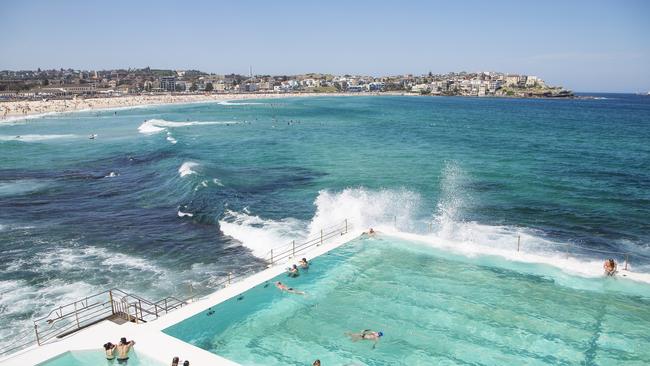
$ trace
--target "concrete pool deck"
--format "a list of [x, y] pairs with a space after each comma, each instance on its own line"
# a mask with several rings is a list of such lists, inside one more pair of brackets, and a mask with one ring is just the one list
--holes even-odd
[[[189, 360], [192, 366], [211, 365], [235, 366], [239, 364], [165, 334], [163, 330], [192, 316], [238, 295], [285, 272], [287, 263], [294, 263], [295, 257], [276, 263], [272, 266], [204, 297], [200, 298], [185, 306], [150, 322], [137, 324], [128, 322], [121, 325], [106, 320], [65, 337], [40, 346], [35, 345], [0, 359], [0, 366], [24, 366], [42, 363], [68, 351], [93, 350], [103, 352], [102, 345], [109, 341], [116, 343], [122, 337], [135, 341], [134, 351], [160, 362], [161, 365], [169, 365], [174, 357], [178, 356], [181, 361]], [[352, 230], [332, 238], [320, 245], [299, 253], [296, 257], [315, 258], [359, 237], [363, 231], [350, 229]]]

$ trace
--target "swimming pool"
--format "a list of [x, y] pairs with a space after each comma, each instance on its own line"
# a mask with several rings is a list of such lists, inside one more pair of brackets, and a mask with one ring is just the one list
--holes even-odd
[[[309, 271], [294, 279], [282, 275], [166, 329], [165, 333], [244, 365], [306, 365], [318, 358], [327, 365], [602, 365], [640, 365], [650, 363], [650, 300], [641, 294], [648, 289], [621, 278], [583, 278], [569, 276], [554, 268], [536, 265], [530, 272], [519, 270], [523, 265], [492, 257], [469, 258], [451, 255], [423, 245], [387, 237], [356, 240], [315, 259]], [[371, 342], [352, 342], [343, 333], [365, 329], [382, 330], [385, 335], [374, 350]], [[273, 284], [278, 279], [307, 294], [303, 296], [280, 292]]]
[[163, 366], [163, 364], [157, 361], [155, 361], [142, 355], [138, 355], [137, 352], [131, 351], [127, 362], [119, 363], [115, 360], [108, 360], [104, 357], [104, 353], [102, 349], [95, 350], [69, 351], [37, 365], [38, 366], [109, 366], [113, 365], [128, 366]]

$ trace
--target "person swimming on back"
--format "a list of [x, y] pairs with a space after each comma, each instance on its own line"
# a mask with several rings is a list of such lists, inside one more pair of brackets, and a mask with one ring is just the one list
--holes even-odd
[[135, 345], [135, 341], [128, 341], [128, 343], [126, 337], [122, 337], [119, 344], [116, 346], [118, 354], [117, 357], [118, 362], [122, 362], [127, 361], [129, 357], [128, 356], [129, 352], [134, 345]]
[[300, 267], [303, 269], [309, 269], [309, 262], [305, 259], [307, 258], [302, 258], [299, 262]]
[[610, 258], [605, 261], [603, 267], [607, 276], [613, 276], [616, 274], [617, 270], [617, 265], [614, 259]]
[[350, 337], [353, 342], [355, 342], [361, 340], [370, 340], [374, 341], [373, 348], [372, 346], [373, 350], [376, 346], [376, 345], [380, 338], [384, 335], [382, 331], [380, 331], [376, 332], [369, 329], [366, 329], [361, 332], [357, 333], [351, 333], [349, 332], [345, 334]]
[[304, 295], [305, 293], [306, 292], [296, 290], [283, 284], [283, 283], [279, 281], [275, 283], [276, 287], [282, 291], [300, 295]]
[[105, 350], [105, 355], [107, 360], [113, 360], [115, 357], [114, 350], [115, 352], [116, 345], [115, 345], [110, 342], [107, 343], [103, 345], [103, 346]]
[[292, 267], [287, 269], [289, 277], [297, 277], [301, 274], [300, 273], [296, 265], [294, 264]]

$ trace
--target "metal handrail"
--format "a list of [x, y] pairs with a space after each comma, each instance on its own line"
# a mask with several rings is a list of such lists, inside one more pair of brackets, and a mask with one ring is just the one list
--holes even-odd
[[323, 242], [335, 236], [341, 232], [337, 230], [327, 233], [323, 233], [321, 237], [317, 238], [316, 240], [312, 240], [305, 242], [298, 246], [289, 250], [274, 255], [273, 262], [277, 262], [279, 260], [293, 257], [297, 253], [301, 252], [311, 247], [320, 245]]
[[54, 309], [45, 316], [33, 320], [34, 327], [33, 331], [26, 331], [21, 336], [18, 341], [25, 339], [30, 333], [36, 336], [28, 341], [17, 344], [13, 342], [11, 346], [0, 350], [0, 356], [35, 344], [42, 345], [55, 338], [59, 338], [111, 317], [115, 316], [124, 317], [129, 321], [144, 322], [157, 318], [163, 314], [186, 305], [191, 299], [181, 300], [171, 295], [156, 302], [152, 302], [141, 297], [116, 288], [112, 288]]
[[[319, 236], [308, 239], [302, 243], [296, 244], [295, 240], [290, 243], [279, 246], [272, 249], [267, 253], [266, 260], [270, 265], [272, 265], [281, 260], [292, 258], [298, 253], [302, 252], [310, 247], [322, 245], [327, 240], [339, 235], [347, 234], [352, 227], [352, 224], [346, 219], [340, 223], [330, 226], [325, 229], [321, 229]], [[326, 232], [325, 230], [335, 228]]]

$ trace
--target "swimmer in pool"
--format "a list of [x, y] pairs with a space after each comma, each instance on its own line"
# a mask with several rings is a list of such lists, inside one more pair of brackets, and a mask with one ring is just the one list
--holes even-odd
[[282, 291], [286, 292], [300, 295], [304, 295], [305, 293], [306, 292], [296, 290], [283, 284], [283, 283], [279, 281], [277, 282], [276, 283], [276, 287]]
[[304, 269], [308, 269], [309, 267], [309, 262], [305, 259], [307, 258], [302, 258], [299, 262], [300, 267]]
[[357, 333], [351, 333], [349, 332], [345, 334], [349, 337], [350, 337], [353, 342], [355, 342], [361, 340], [370, 340], [374, 341], [373, 348], [372, 346], [373, 350], [376, 346], [376, 345], [380, 338], [384, 335], [382, 331], [380, 331], [376, 332], [369, 329], [366, 329], [361, 332]]
[[105, 356], [107, 360], [113, 360], [115, 357], [114, 350], [115, 352], [116, 346], [110, 342], [107, 343], [103, 345], [103, 346], [105, 350]]
[[290, 268], [288, 268], [288, 273], [289, 277], [297, 277], [301, 274], [300, 273], [296, 265], [295, 264]]
[[117, 361], [118, 359], [118, 363], [122, 363], [129, 359], [129, 355], [128, 357], [129, 352], [135, 344], [135, 341], [128, 341], [128, 343], [126, 337], [122, 337], [119, 344], [116, 346], [118, 354]]
[[613, 276], [616, 274], [617, 270], [617, 265], [614, 259], [610, 258], [605, 261], [603, 267], [607, 276]]
[[374, 236], [376, 233], [373, 228], [369, 228], [369, 231], [367, 232], [363, 232], [363, 235]]

